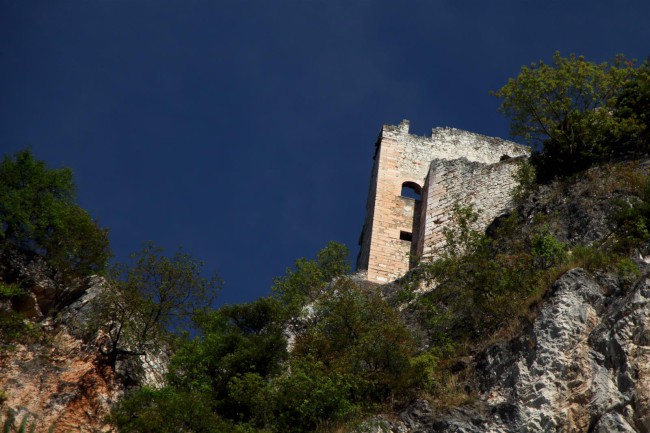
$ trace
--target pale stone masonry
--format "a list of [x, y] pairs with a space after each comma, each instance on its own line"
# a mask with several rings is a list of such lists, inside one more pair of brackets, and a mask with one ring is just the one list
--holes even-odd
[[[434, 128], [430, 137], [417, 136], [409, 133], [409, 121], [404, 119], [399, 126], [384, 125], [377, 141], [366, 211], [366, 218], [359, 242], [361, 248], [357, 261], [357, 270], [365, 273], [368, 280], [381, 283], [389, 282], [405, 274], [419, 259], [430, 260], [443, 245], [443, 228], [449, 226], [452, 208], [455, 202], [472, 203], [481, 215], [479, 223], [484, 226], [508, 208], [512, 189], [515, 185], [513, 175], [518, 157], [527, 157], [530, 151], [527, 147], [505, 140], [451, 128]], [[402, 195], [406, 190], [411, 197]]]

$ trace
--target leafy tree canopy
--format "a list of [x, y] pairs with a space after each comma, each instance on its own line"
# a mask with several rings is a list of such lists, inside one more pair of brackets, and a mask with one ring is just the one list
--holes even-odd
[[180, 325], [185, 318], [192, 316], [202, 309], [209, 306], [216, 290], [220, 287], [221, 281], [216, 275], [209, 278], [202, 276], [202, 263], [191, 256], [180, 251], [170, 257], [163, 256], [163, 250], [148, 242], [141, 251], [131, 255], [131, 264], [117, 264], [111, 271], [111, 283], [116, 290], [104, 292], [105, 298], [95, 319], [93, 332], [98, 328], [102, 328], [106, 339], [101, 351], [107, 356], [110, 365], [114, 365], [118, 356], [143, 355], [159, 349], [160, 344], [168, 335], [169, 328]]
[[325, 248], [318, 252], [315, 260], [309, 260], [302, 258], [295, 261], [294, 268], [287, 269], [285, 276], [275, 278], [272, 289], [283, 301], [288, 307], [289, 315], [296, 315], [304, 305], [315, 300], [325, 287], [334, 278], [343, 275], [351, 269], [347, 259], [349, 251], [345, 245], [330, 240]]
[[537, 150], [532, 160], [537, 169], [540, 180], [545, 181], [555, 176], [564, 176], [587, 168], [594, 163], [609, 159], [613, 155], [627, 150], [622, 145], [629, 137], [637, 135], [644, 127], [640, 118], [629, 114], [617, 116], [620, 97], [639, 77], [639, 70], [621, 54], [611, 63], [596, 64], [572, 53], [567, 59], [556, 52], [550, 65], [542, 61], [522, 67], [518, 77], [509, 79], [504, 86], [493, 94], [503, 100], [499, 110], [511, 119], [511, 135], [525, 140]]
[[310, 326], [296, 336], [294, 355], [308, 359], [313, 358], [321, 361], [328, 369], [349, 378], [355, 385], [357, 397], [371, 401], [383, 401], [392, 393], [401, 392], [408, 388], [409, 371], [410, 367], [408, 359], [414, 352], [414, 342], [401, 317], [376, 291], [362, 291], [351, 279], [341, 279], [335, 283], [327, 297], [318, 305]]
[[0, 249], [16, 249], [30, 256], [40, 256], [53, 268], [57, 271], [59, 276], [86, 275], [102, 272], [110, 255], [107, 231], [100, 228], [87, 212], [77, 205], [74, 200], [74, 185], [71, 171], [67, 169], [48, 169], [43, 162], [36, 160], [28, 149], [17, 153], [13, 158], [5, 156], [0, 166]]

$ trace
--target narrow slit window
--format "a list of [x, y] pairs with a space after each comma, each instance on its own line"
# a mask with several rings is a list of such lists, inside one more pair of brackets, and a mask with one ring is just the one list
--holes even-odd
[[420, 186], [413, 182], [404, 182], [402, 185], [401, 196], [413, 199], [417, 201], [421, 200], [421, 195], [422, 191]]
[[412, 233], [404, 231], [400, 231], [400, 240], [402, 240], [412, 242]]

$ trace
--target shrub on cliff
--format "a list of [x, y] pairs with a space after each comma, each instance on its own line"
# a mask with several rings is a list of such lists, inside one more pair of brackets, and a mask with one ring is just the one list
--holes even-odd
[[412, 385], [409, 359], [415, 351], [415, 342], [398, 312], [376, 291], [363, 291], [350, 279], [340, 279], [332, 286], [328, 295], [323, 298], [305, 330], [296, 334], [295, 345], [292, 353], [294, 357], [321, 361], [328, 371], [347, 377], [353, 384], [354, 392], [350, 397], [358, 403], [382, 402], [391, 397], [403, 394]]
[[[214, 419], [226, 426], [223, 431], [244, 432], [297, 432], [318, 430], [330, 425], [345, 422], [362, 411], [396, 399], [402, 401], [411, 395], [411, 387], [421, 378], [410, 359], [415, 352], [414, 341], [401, 317], [378, 293], [361, 290], [352, 280], [341, 275], [348, 270], [347, 249], [342, 244], [331, 243], [312, 260], [301, 259], [284, 277], [275, 280], [275, 295], [246, 304], [228, 306], [196, 316], [197, 334], [191, 339], [182, 339], [170, 361], [166, 388], [157, 393], [146, 390], [135, 392], [121, 402], [113, 411], [113, 420], [121, 432], [156, 431], [165, 414], [169, 420], [182, 420], [185, 432], [207, 431], [200, 419], [202, 410], [206, 419]], [[185, 399], [197, 399], [198, 404], [186, 412], [195, 414], [188, 419], [181, 404], [177, 410], [171, 403], [180, 396]], [[313, 303], [312, 313], [291, 324], [294, 314], [303, 310], [306, 303]], [[293, 350], [288, 350], [288, 331], [293, 339]]]
[[624, 86], [615, 103], [615, 107], [613, 113], [614, 117], [620, 122], [626, 122], [637, 126], [634, 128], [630, 128], [628, 132], [617, 137], [617, 146], [628, 152], [647, 154], [650, 150], [650, 57], [641, 65], [634, 75]]
[[521, 221], [516, 214], [501, 222], [501, 226], [491, 237], [473, 228], [478, 215], [474, 209], [455, 204], [452, 218], [456, 226], [444, 230], [446, 246], [440, 250], [436, 259], [430, 263], [422, 264], [422, 276], [430, 283], [435, 281], [435, 289], [417, 298], [427, 317], [425, 325], [431, 337], [432, 347], [446, 350], [455, 344], [483, 339], [497, 330], [524, 317], [531, 298], [535, 296], [537, 291], [545, 289], [545, 275], [553, 273], [553, 268], [566, 261], [566, 246], [560, 242], [544, 227], [531, 228], [529, 233], [521, 234]]
[[350, 270], [350, 264], [346, 261], [349, 251], [345, 245], [330, 240], [325, 248], [318, 252], [315, 260], [309, 260], [305, 258], [301, 258], [295, 261], [294, 268], [288, 268], [284, 276], [275, 278], [272, 289], [280, 298], [287, 307], [288, 314], [295, 316], [300, 314], [302, 307], [316, 299], [327, 285], [333, 279], [344, 274]]
[[110, 254], [107, 231], [100, 228], [87, 212], [76, 204], [74, 198], [74, 185], [71, 171], [67, 169], [48, 169], [43, 162], [36, 160], [28, 149], [10, 157], [5, 156], [0, 166], [0, 250], [14, 249], [31, 257], [40, 256], [55, 270], [58, 277], [68, 277], [74, 275], [87, 275], [103, 272]]
[[118, 357], [133, 356], [140, 356], [160, 350], [171, 331], [185, 320], [210, 305], [214, 295], [221, 285], [221, 281], [216, 275], [210, 278], [202, 277], [202, 263], [180, 250], [170, 257], [165, 256], [162, 249], [147, 242], [142, 250], [131, 255], [131, 262], [117, 264], [110, 270], [111, 284], [117, 289], [104, 292], [93, 319], [87, 323], [87, 331], [92, 334], [102, 329], [103, 339], [100, 348], [109, 366], [115, 366]]
[[499, 110], [511, 119], [511, 134], [527, 141], [535, 150], [530, 161], [536, 166], [539, 181], [546, 182], [556, 177], [568, 176], [629, 150], [629, 138], [638, 136], [645, 128], [647, 121], [642, 113], [647, 103], [636, 98], [637, 88], [646, 86], [643, 74], [622, 56], [618, 56], [612, 64], [587, 62], [584, 57], [571, 54], [567, 59], [556, 52], [550, 65], [541, 61], [522, 67], [518, 77], [510, 79], [504, 86], [492, 94], [504, 100]]

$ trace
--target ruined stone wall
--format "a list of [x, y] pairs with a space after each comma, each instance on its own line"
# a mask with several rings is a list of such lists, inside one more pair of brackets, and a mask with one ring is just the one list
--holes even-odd
[[[431, 137], [418, 136], [409, 134], [409, 122], [405, 120], [398, 126], [384, 125], [378, 139], [367, 207], [366, 219], [360, 241], [361, 246], [357, 264], [358, 271], [367, 271], [367, 277], [369, 281], [384, 282], [394, 280], [409, 270], [409, 256], [417, 254], [419, 248], [418, 241], [423, 235], [424, 219], [420, 220], [421, 210], [420, 201], [401, 196], [402, 186], [406, 181], [416, 185], [419, 189], [423, 188], [430, 168], [430, 161], [439, 159], [448, 160], [461, 158], [486, 163], [498, 162], [505, 154], [512, 157], [528, 154], [527, 148], [498, 138], [488, 137], [451, 128], [434, 128]], [[404, 240], [410, 236], [412, 240]]]
[[427, 171], [428, 163], [421, 161], [411, 161], [411, 165], [404, 158], [405, 145], [400, 138], [408, 135], [408, 123], [404, 122], [398, 127], [384, 127], [378, 140], [373, 171], [372, 184], [367, 207], [367, 214], [357, 266], [358, 270], [367, 270], [368, 280], [386, 283], [409, 270], [408, 257], [411, 251], [411, 242], [400, 239], [400, 232], [412, 233], [416, 205], [416, 201], [401, 196], [402, 183], [409, 181], [423, 187]]
[[373, 158], [374, 162], [371, 177], [370, 184], [366, 206], [366, 217], [360, 237], [359, 241], [360, 249], [357, 258], [357, 270], [368, 270], [368, 265], [370, 244], [373, 227], [374, 209], [377, 187], [378, 165], [380, 149], [380, 142], [377, 140], [375, 154]]
[[444, 244], [443, 229], [450, 227], [453, 207], [456, 202], [465, 205], [471, 204], [480, 215], [475, 228], [480, 230], [485, 228], [493, 219], [502, 214], [511, 206], [511, 194], [516, 182], [513, 176], [521, 158], [511, 158], [498, 163], [486, 164], [470, 161], [462, 158], [454, 160], [434, 160], [431, 164], [425, 188], [422, 212], [422, 228], [418, 241], [418, 255], [424, 260], [431, 259]]

